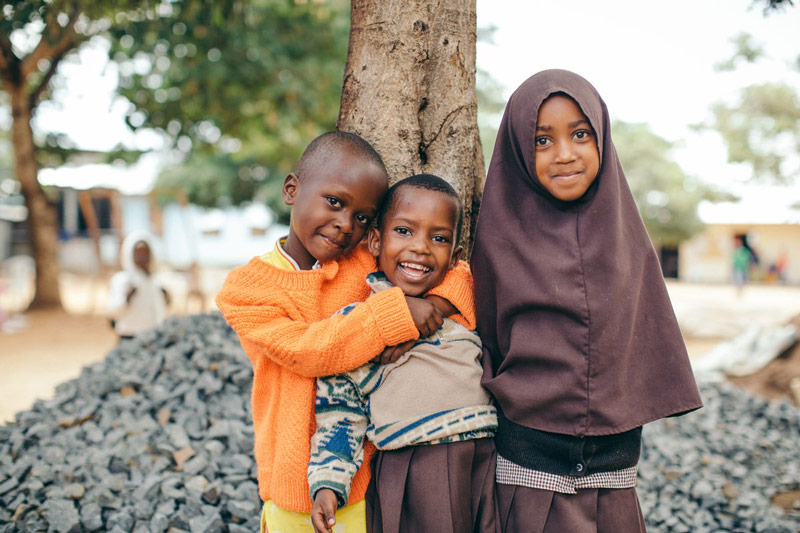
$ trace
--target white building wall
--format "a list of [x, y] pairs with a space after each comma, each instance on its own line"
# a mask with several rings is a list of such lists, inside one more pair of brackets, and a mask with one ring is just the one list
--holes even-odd
[[246, 206], [221, 209], [206, 209], [191, 205], [185, 206], [171, 204], [163, 209], [163, 251], [162, 258], [171, 266], [178, 268], [185, 268], [195, 261], [201, 266], [230, 268], [245, 263], [255, 256], [260, 255], [271, 249], [276, 239], [288, 233], [288, 226], [273, 224], [274, 216], [265, 206], [257, 204]]
[[786, 282], [792, 284], [800, 284], [800, 224], [774, 224], [766, 225], [750, 224], [709, 224], [704, 231], [688, 241], [682, 243], [679, 250], [680, 280], [696, 282], [727, 283], [731, 281], [732, 257], [734, 246], [734, 235], [747, 233], [750, 244], [759, 256], [760, 264], [751, 271], [751, 278], [758, 281], [767, 281], [769, 267], [784, 250], [789, 257], [786, 272]]

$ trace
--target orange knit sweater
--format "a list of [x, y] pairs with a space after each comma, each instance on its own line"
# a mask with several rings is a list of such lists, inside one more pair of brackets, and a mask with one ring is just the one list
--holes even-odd
[[[373, 257], [362, 244], [350, 256], [324, 264], [319, 270], [291, 271], [279, 269], [257, 258], [231, 271], [215, 301], [227, 320], [236, 333], [253, 366], [252, 410], [260, 497], [288, 510], [309, 513], [312, 507], [307, 480], [307, 468], [310, 455], [310, 441], [314, 431], [315, 377], [349, 371], [363, 364], [389, 346], [417, 338], [418, 334], [400, 288], [395, 288], [369, 296], [365, 276], [376, 268]], [[444, 281], [431, 292], [449, 300], [462, 314], [452, 317], [472, 330], [475, 325], [471, 274], [463, 261], [457, 268], [450, 271]], [[374, 449], [370, 446], [365, 452], [364, 463], [354, 479], [348, 501], [354, 503], [363, 499], [369, 479], [369, 460]], [[332, 315], [346, 304], [366, 300], [347, 315]]]

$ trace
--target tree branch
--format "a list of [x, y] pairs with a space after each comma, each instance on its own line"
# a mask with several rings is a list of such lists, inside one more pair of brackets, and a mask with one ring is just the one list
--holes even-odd
[[43, 59], [51, 60], [56, 56], [63, 55], [76, 46], [77, 38], [77, 34], [75, 30], [75, 25], [79, 15], [79, 11], [74, 11], [70, 17], [69, 23], [61, 31], [55, 18], [55, 13], [51, 12], [47, 18], [46, 26], [43, 31], [41, 39], [34, 50], [23, 59], [20, 70], [22, 79], [27, 80], [28, 76], [38, 68], [39, 61]]
[[4, 83], [12, 83], [13, 81], [12, 68], [14, 63], [19, 63], [19, 60], [14, 53], [12, 46], [7, 34], [3, 33], [0, 33], [0, 76]]
[[29, 95], [29, 104], [31, 109], [35, 108], [41, 95], [47, 87], [51, 79], [55, 73], [61, 61], [71, 49], [66, 49], [51, 58], [49, 67], [36, 88], [31, 91]]

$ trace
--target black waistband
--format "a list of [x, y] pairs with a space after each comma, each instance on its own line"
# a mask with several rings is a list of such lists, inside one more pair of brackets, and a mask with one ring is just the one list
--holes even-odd
[[613, 471], [635, 466], [639, 460], [641, 445], [641, 427], [622, 433], [607, 436], [583, 437], [545, 432], [519, 425], [509, 420], [498, 410], [499, 427], [495, 439], [498, 454], [508, 460], [526, 468], [558, 475], [584, 476], [599, 472]]

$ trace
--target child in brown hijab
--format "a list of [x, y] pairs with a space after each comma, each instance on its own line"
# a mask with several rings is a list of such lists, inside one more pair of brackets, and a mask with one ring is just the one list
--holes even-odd
[[503, 531], [548, 532], [578, 531], [625, 532], [645, 530], [635, 486], [643, 423], [697, 409], [702, 404], [655, 253], [627, 184], [610, 135], [610, 121], [606, 105], [592, 85], [578, 75], [564, 70], [546, 70], [531, 77], [511, 95], [500, 127], [485, 186], [472, 257], [478, 329], [483, 341], [484, 384], [496, 398], [499, 422], [496, 444], [498, 453], [497, 490]]

